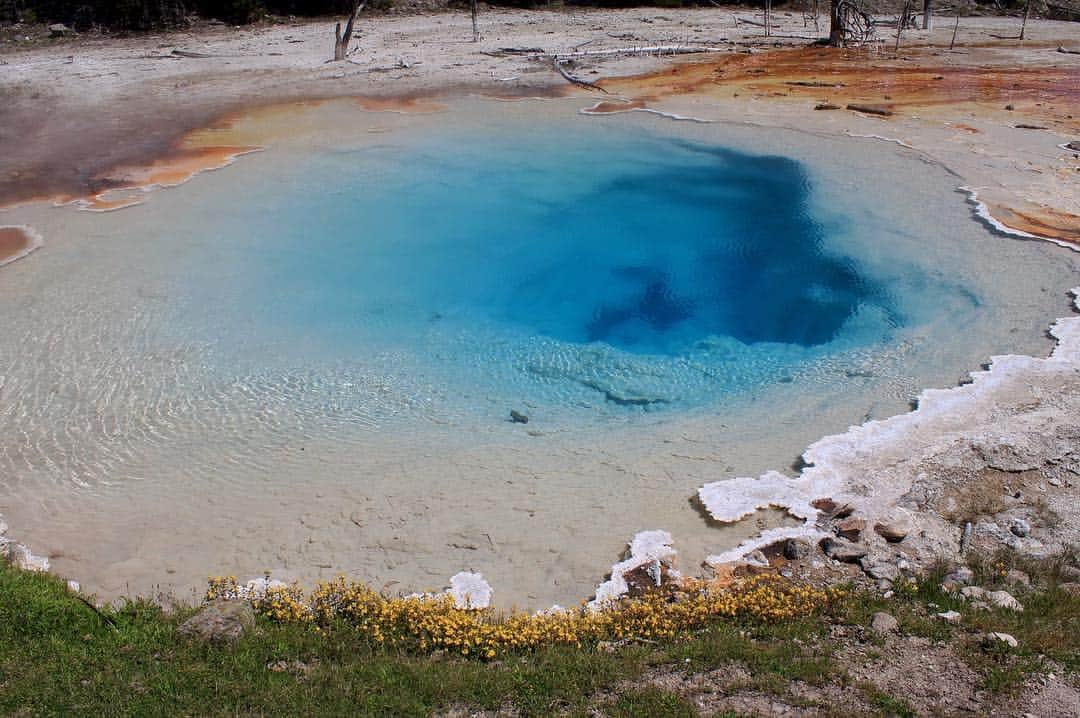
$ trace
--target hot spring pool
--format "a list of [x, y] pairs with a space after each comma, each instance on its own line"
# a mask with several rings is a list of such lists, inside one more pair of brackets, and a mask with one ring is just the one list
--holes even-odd
[[[45, 236], [45, 249], [0, 271], [0, 509], [24, 541], [55, 555], [54, 564], [105, 594], [156, 585], [188, 588], [210, 572], [252, 574], [275, 568], [308, 580], [337, 572], [410, 590], [433, 587], [461, 567], [484, 571], [503, 602], [539, 604], [583, 598], [636, 530], [662, 527], [674, 532], [688, 564], [784, 517], [765, 513], [729, 530], [709, 527], [687, 502], [701, 482], [791, 464], [807, 443], [850, 424], [903, 411], [922, 387], [953, 385], [997, 352], [1046, 353], [1046, 323], [1069, 310], [1064, 290], [1074, 282], [1078, 257], [1058, 247], [997, 237], [974, 220], [950, 173], [892, 145], [740, 126], [680, 123], [649, 116], [584, 117], [567, 101], [505, 103], [460, 99], [445, 114], [395, 115], [363, 112], [345, 100], [242, 119], [231, 131], [257, 136], [268, 150], [122, 211], [102, 215], [30, 206], [0, 214], [3, 223], [31, 223]], [[508, 422], [511, 408], [531, 417], [526, 426]]]

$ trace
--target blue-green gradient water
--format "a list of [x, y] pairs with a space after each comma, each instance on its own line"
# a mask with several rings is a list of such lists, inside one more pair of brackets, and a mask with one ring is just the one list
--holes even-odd
[[574, 137], [547, 130], [493, 137], [466, 130], [305, 156], [289, 168], [289, 177], [251, 186], [221, 227], [221, 259], [191, 275], [184, 290], [212, 309], [204, 323], [279, 354], [302, 346], [320, 360], [401, 361], [400, 370], [429, 378], [450, 394], [552, 407], [594, 407], [639, 412], [707, 405], [784, 378], [804, 363], [843, 350], [883, 343], [908, 320], [895, 293], [936, 292], [939, 307], [971, 299], [947, 284], [915, 287], [882, 278], [828, 243], [829, 232], [850, 231], [852, 222], [823, 208], [806, 168], [796, 160], [597, 123]]

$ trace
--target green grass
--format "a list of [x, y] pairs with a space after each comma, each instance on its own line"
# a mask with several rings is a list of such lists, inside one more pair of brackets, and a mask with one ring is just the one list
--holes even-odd
[[[941, 591], [937, 575], [899, 591], [891, 600], [855, 589], [830, 614], [774, 623], [749, 620], [717, 621], [692, 636], [669, 642], [629, 642], [613, 652], [559, 647], [509, 655], [491, 663], [441, 655], [418, 655], [371, 645], [349, 626], [282, 625], [259, 618], [257, 628], [232, 645], [215, 645], [181, 638], [175, 629], [192, 611], [167, 616], [151, 604], [135, 603], [99, 614], [75, 598], [58, 578], [19, 571], [0, 561], [0, 716], [106, 716], [274, 716], [278, 715], [427, 716], [456, 707], [493, 710], [511, 703], [523, 716], [587, 715], [594, 709], [612, 716], [696, 716], [691, 698], [636, 681], [657, 665], [692, 674], [742, 665], [751, 675], [747, 688], [788, 697], [791, 682], [848, 684], [849, 678], [834, 656], [835, 644], [829, 637], [829, 624], [868, 625], [873, 612], [883, 609], [897, 617], [901, 632], [950, 642], [994, 693], [1013, 693], [1050, 658], [1074, 675], [1080, 665], [1080, 599], [1056, 587], [1053, 571], [1031, 574], [1050, 582], [1037, 590], [1017, 593], [1026, 611], [976, 611], [960, 599]], [[882, 715], [909, 716], [911, 709], [898, 697], [862, 689], [865, 704]], [[982, 640], [990, 630], [1013, 634], [1021, 644], [1016, 649]], [[952, 608], [964, 613], [960, 627], [946, 625], [933, 614]]]
[[696, 718], [699, 714], [693, 704], [678, 694], [656, 688], [646, 688], [622, 692], [614, 704], [604, 712], [612, 718]]
[[[630, 648], [615, 655], [564, 648], [548, 649], [494, 663], [407, 655], [366, 645], [347, 626], [318, 633], [312, 627], [259, 622], [258, 629], [231, 646], [217, 646], [180, 638], [174, 628], [185, 616], [165, 617], [155, 607], [136, 603], [106, 615], [115, 622], [115, 629], [67, 592], [62, 583], [53, 577], [14, 570], [0, 563], [0, 715], [138, 715], [289, 715], [426, 716], [455, 704], [496, 709], [509, 695], [525, 715], [548, 715], [554, 706], [579, 705], [600, 689], [639, 674], [645, 665], [646, 650]], [[307, 670], [271, 671], [268, 664], [299, 661]]]

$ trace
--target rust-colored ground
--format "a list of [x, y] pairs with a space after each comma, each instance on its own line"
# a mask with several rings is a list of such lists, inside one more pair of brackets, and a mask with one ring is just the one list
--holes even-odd
[[32, 238], [24, 229], [17, 227], [0, 227], [0, 266], [23, 255], [33, 247], [34, 243]]

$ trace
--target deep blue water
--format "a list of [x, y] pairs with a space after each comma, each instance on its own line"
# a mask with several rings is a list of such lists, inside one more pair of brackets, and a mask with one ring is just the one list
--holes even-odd
[[538, 401], [601, 402], [633, 406], [700, 402], [783, 377], [789, 365], [831, 350], [883, 341], [902, 321], [884, 288], [862, 272], [856, 260], [829, 252], [827, 234], [843, 226], [814, 205], [814, 186], [804, 166], [783, 157], [754, 155], [628, 129], [610, 130], [594, 127], [576, 136], [519, 132], [492, 136], [456, 133], [299, 157], [287, 173], [247, 186], [247, 196], [231, 204], [222, 224], [223, 266], [209, 269], [199, 291], [222, 311], [223, 331], [267, 352], [287, 352], [302, 345], [314, 354], [359, 362], [386, 361], [467, 394], [541, 391]]

